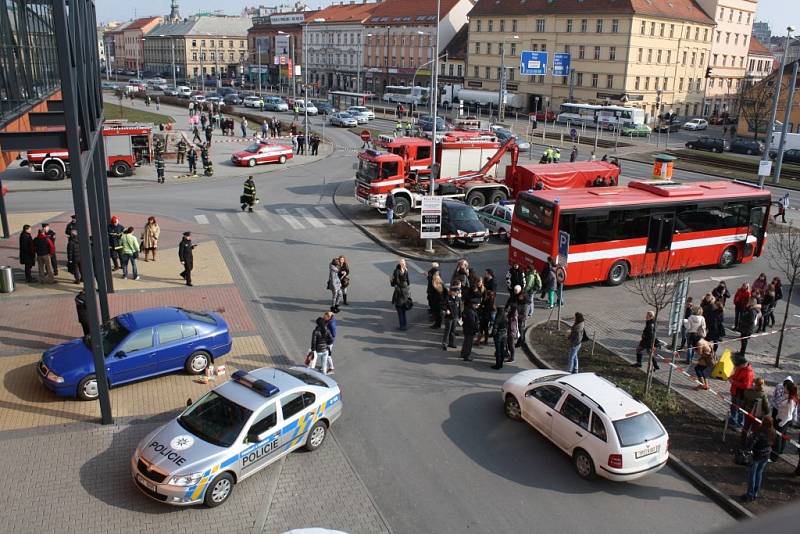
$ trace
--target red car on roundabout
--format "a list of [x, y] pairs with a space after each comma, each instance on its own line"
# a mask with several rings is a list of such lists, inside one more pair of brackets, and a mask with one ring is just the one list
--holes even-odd
[[234, 153], [231, 158], [231, 162], [235, 165], [252, 167], [258, 164], [277, 162], [282, 164], [293, 157], [293, 150], [291, 146], [261, 141], [257, 141], [241, 151]]

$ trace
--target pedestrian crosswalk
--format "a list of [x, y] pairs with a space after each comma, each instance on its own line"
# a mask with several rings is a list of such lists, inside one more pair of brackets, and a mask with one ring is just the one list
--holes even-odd
[[253, 213], [245, 212], [211, 212], [194, 215], [196, 223], [203, 225], [214, 225], [221, 226], [226, 232], [234, 234], [251, 234], [277, 232], [291, 229], [292, 230], [320, 229], [333, 226], [343, 226], [349, 224], [341, 217], [336, 215], [329, 207], [321, 206], [310, 206], [290, 208], [257, 207]]

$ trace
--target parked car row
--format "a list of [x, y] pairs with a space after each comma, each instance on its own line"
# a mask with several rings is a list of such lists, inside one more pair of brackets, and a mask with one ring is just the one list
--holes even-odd
[[734, 153], [750, 155], [762, 155], [764, 150], [764, 144], [756, 139], [736, 138], [729, 142], [723, 138], [706, 136], [702, 136], [696, 139], [686, 142], [686, 148], [697, 150], [703, 150], [718, 153], [729, 151]]

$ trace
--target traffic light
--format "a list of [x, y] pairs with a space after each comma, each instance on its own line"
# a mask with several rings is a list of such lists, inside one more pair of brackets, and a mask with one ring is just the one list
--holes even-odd
[[711, 78], [712, 76], [713, 71], [712, 67], [708, 66], [706, 70], [705, 78]]

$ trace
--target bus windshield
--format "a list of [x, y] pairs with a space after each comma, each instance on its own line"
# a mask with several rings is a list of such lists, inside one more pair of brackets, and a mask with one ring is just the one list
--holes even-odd
[[520, 196], [516, 203], [514, 216], [515, 220], [525, 222], [543, 230], [550, 230], [553, 228], [554, 214], [555, 208], [551, 205], [545, 203], [534, 197]]

